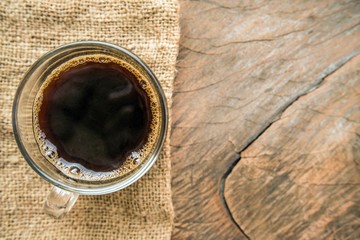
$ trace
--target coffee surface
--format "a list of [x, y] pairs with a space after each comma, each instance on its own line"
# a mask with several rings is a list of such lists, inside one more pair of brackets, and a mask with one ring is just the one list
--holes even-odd
[[78, 173], [82, 168], [95, 172], [103, 172], [112, 171], [120, 168], [131, 155], [138, 162], [144, 146], [148, 142], [153, 116], [150, 105], [157, 105], [149, 97], [149, 93], [141, 86], [143, 81], [126, 68], [114, 62], [93, 62], [89, 61], [69, 68], [59, 73], [57, 77], [50, 79], [41, 92], [41, 103], [37, 115], [38, 124], [40, 131], [44, 136], [44, 144], [40, 143], [46, 158], [56, 158], [63, 165], [74, 163], [81, 168], [67, 169], [73, 173]]

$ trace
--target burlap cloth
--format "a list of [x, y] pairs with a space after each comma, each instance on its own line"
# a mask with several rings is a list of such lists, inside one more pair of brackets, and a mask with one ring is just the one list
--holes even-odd
[[21, 155], [14, 140], [11, 121], [11, 111], [13, 98], [18, 85], [24, 74], [33, 62], [46, 52], [62, 44], [79, 40], [97, 40], [110, 42], [130, 49], [148, 64], [161, 82], [169, 104], [171, 104], [172, 86], [175, 71], [174, 67], [178, 49], [179, 30], [178, 23], [178, 4], [176, 0], [116, 0], [106, 1], [84, 0], [34, 0], [30, 1], [20, 0], [15, 1], [1, 0], [0, 5], [0, 121], [1, 125], [0, 160], [1, 227], [0, 232], [1, 239], [141, 239], [170, 239], [174, 211], [171, 202], [170, 179], [169, 138], [166, 143], [160, 158], [153, 167], [141, 180], [129, 187], [116, 193], [99, 196], [81, 196], [69, 215], [59, 221], [45, 215], [42, 211], [43, 202], [50, 186], [29, 167]]

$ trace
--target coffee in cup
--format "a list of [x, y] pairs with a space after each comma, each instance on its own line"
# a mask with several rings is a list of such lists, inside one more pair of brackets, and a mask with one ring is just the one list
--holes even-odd
[[36, 142], [42, 155], [66, 176], [81, 181], [104, 181], [118, 178], [130, 173], [150, 155], [158, 139], [161, 117], [159, 105], [159, 100], [151, 83], [144, 74], [126, 61], [110, 56], [99, 54], [93, 54], [74, 58], [60, 65], [49, 74], [36, 95], [33, 110], [33, 125]]

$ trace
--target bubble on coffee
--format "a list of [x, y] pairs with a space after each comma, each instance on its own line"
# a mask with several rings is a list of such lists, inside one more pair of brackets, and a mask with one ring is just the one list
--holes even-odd
[[131, 59], [121, 59], [102, 54], [94, 54], [73, 58], [55, 68], [46, 78], [36, 96], [33, 109], [33, 124], [35, 137], [41, 153], [46, 160], [50, 162], [65, 175], [75, 180], [94, 181], [109, 180], [125, 176], [134, 171], [146, 161], [154, 150], [159, 138], [162, 119], [162, 113], [155, 87], [144, 70], [135, 67]]

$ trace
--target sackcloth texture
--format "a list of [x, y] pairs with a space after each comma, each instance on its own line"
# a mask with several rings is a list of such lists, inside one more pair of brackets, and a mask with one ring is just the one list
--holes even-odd
[[175, 63], [178, 50], [179, 29], [178, 20], [178, 0], [113, 0], [107, 1], [85, 0], [0, 0], [0, 7], [0, 120], [1, 125], [0, 158], [0, 186], [1, 202], [0, 239], [70, 239], [74, 240], [105, 239], [170, 239], [174, 213], [171, 201], [169, 132], [162, 154], [152, 169], [137, 182], [129, 187], [112, 194], [97, 196], [80, 196], [72, 211], [64, 219], [56, 220], [42, 213], [43, 202], [51, 186], [33, 171], [23, 158], [15, 142], [12, 129], [11, 116], [12, 102], [18, 85], [27, 70], [41, 55], [62, 44], [80, 40], [96, 40], [110, 42], [131, 50], [146, 62], [154, 72], [161, 83], [170, 107], [171, 101], [173, 80], [175, 73]]

